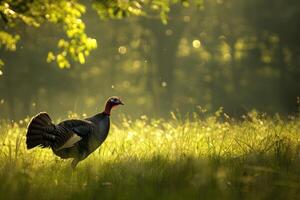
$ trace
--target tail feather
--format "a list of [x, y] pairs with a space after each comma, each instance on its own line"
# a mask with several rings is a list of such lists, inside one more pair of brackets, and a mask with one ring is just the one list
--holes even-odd
[[30, 135], [35, 136], [36, 135], [40, 135], [41, 131], [42, 130], [37, 129], [33, 129], [32, 126], [30, 130]]
[[41, 135], [32, 135], [28, 138], [30, 138], [30, 140], [40, 140], [44, 137]]
[[40, 119], [39, 118], [35, 118], [35, 124], [32, 125], [44, 126], [46, 123]]
[[49, 127], [54, 126], [51, 119], [47, 113], [43, 112], [44, 113], [40, 113], [34, 117], [32, 119], [28, 127], [26, 137], [26, 141], [27, 149], [29, 149], [33, 148], [37, 146], [46, 147], [50, 147], [52, 143], [53, 140], [55, 140], [55, 136], [50, 133], [48, 133]]

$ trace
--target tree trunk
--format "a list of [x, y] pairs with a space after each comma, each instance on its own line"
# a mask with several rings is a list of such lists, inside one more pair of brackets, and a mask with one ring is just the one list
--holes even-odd
[[5, 93], [4, 95], [8, 110], [8, 118], [13, 120], [16, 119], [15, 106], [14, 92], [13, 83], [14, 83], [13, 76], [14, 78], [13, 72], [14, 74], [13, 69], [10, 62], [13, 58], [13, 52], [1, 51], [3, 52], [2, 55], [6, 58], [5, 60], [4, 71], [3, 78], [4, 76]]
[[176, 63], [176, 55], [181, 36], [184, 29], [183, 25], [180, 21], [175, 19], [169, 21], [167, 25], [163, 25], [160, 20], [149, 19], [145, 19], [142, 21], [142, 25], [151, 31], [154, 39], [152, 48], [151, 49], [151, 53], [154, 57], [153, 66], [152, 64], [153, 69], [150, 69], [152, 73], [148, 73], [148, 81], [152, 81], [152, 85], [153, 91], [152, 91], [154, 107], [157, 113], [161, 116], [168, 116], [172, 108], [173, 101], [174, 95], [174, 71]]

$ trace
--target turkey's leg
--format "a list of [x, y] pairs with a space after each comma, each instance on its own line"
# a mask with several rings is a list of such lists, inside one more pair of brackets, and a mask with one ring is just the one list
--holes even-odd
[[79, 162], [79, 160], [75, 158], [74, 158], [71, 164], [71, 168], [74, 170]]

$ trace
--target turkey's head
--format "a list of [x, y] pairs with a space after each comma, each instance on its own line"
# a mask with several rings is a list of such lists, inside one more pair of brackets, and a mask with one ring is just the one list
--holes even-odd
[[124, 104], [119, 97], [110, 97], [107, 101], [106, 103], [105, 110], [104, 112], [109, 115], [110, 115], [110, 112], [112, 108], [117, 106], [120, 105], [124, 105]]

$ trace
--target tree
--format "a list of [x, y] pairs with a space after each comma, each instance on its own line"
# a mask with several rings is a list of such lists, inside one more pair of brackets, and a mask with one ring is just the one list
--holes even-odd
[[[161, 27], [167, 23], [171, 5], [180, 3], [188, 7], [188, 1], [175, 0], [167, 1], [162, 0], [148, 1], [128, 1], [124, 0], [116, 1], [95, 0], [91, 3], [77, 0], [60, 0], [56, 1], [50, 0], [0, 0], [0, 48], [1, 54], [0, 66], [6, 64], [3, 69], [4, 75], [2, 78], [2, 88], [6, 91], [0, 98], [7, 99], [6, 103], [8, 115], [10, 119], [22, 118], [22, 113], [30, 113], [34, 111], [31, 103], [37, 101], [36, 96], [40, 96], [41, 91], [45, 88], [42, 79], [46, 79], [51, 82], [61, 82], [61, 76], [69, 83], [72, 79], [65, 74], [58, 75], [55, 70], [42, 68], [38, 68], [43, 65], [43, 59], [47, 58], [48, 62], [55, 61], [60, 68], [68, 68], [75, 65], [74, 61], [80, 64], [86, 63], [86, 58], [92, 50], [97, 47], [97, 40], [101, 40], [101, 37], [96, 39], [88, 36], [86, 33], [86, 25], [83, 19], [83, 14], [92, 8], [96, 11], [95, 13], [104, 21], [110, 19], [118, 20], [128, 17], [141, 16], [145, 18], [155, 19], [155, 23]], [[156, 65], [159, 71], [164, 71], [168, 72], [168, 68], [173, 67], [172, 62], [168, 67], [161, 64]], [[51, 29], [58, 27], [58, 37], [51, 36]], [[26, 58], [22, 58], [21, 67], [19, 62], [15, 62], [14, 57], [21, 57], [26, 54]], [[31, 50], [31, 46], [38, 46], [43, 45], [37, 53]], [[111, 65], [108, 70], [111, 71], [110, 75], [114, 76], [115, 66]], [[24, 84], [28, 76], [32, 77], [30, 84]], [[48, 90], [46, 100], [52, 98], [51, 91]], [[42, 72], [44, 69], [49, 76], [56, 76], [54, 77], [44, 77]], [[37, 58], [32, 60], [29, 55], [33, 53]], [[202, 1], [196, 0], [196, 5], [200, 6]], [[114, 84], [111, 77], [109, 87]], [[168, 81], [168, 88], [171, 88], [171, 81]], [[88, 15], [94, 18], [96, 15]], [[41, 42], [41, 38], [46, 39]], [[172, 52], [177, 52], [175, 48]], [[22, 97], [22, 101], [17, 100]], [[108, 54], [113, 52], [107, 51]], [[36, 29], [40, 31], [33, 31]]]
[[[37, 28], [46, 23], [59, 24], [65, 32], [65, 37], [60, 39], [57, 44], [58, 50], [57, 52], [50, 51], [47, 58], [48, 62], [55, 60], [58, 64], [60, 68], [66, 68], [70, 67], [69, 58], [82, 64], [85, 63], [85, 57], [89, 55], [91, 50], [95, 49], [97, 46], [97, 41], [90, 37], [89, 38], [85, 32], [85, 24], [81, 18], [87, 8], [76, 0], [0, 0], [0, 17], [1, 21], [0, 40], [0, 48], [3, 47], [7, 50], [14, 51], [17, 49], [16, 43], [20, 40], [20, 35], [17, 31], [21, 24]], [[163, 23], [167, 23], [167, 15], [170, 9], [170, 4], [182, 2], [185, 5], [189, 4], [187, 0], [174, 0], [170, 1], [158, 0], [151, 1], [127, 0], [112, 1], [104, 0], [94, 0], [92, 3], [95, 10], [102, 19], [119, 19], [130, 16], [146, 16], [148, 12], [150, 14], [159, 15]], [[196, 0], [196, 5], [201, 5], [201, 0]], [[2, 60], [0, 60], [0, 65], [4, 64]]]
[[83, 63], [85, 62], [85, 56], [87, 56], [91, 50], [96, 48], [97, 44], [95, 39], [88, 37], [85, 32], [85, 25], [81, 19], [82, 14], [85, 12], [85, 7], [77, 2], [76, 0], [68, 0], [70, 1], [62, 0], [55, 1], [49, 0], [7, 0], [3, 1], [0, 1], [0, 14], [2, 21], [0, 35], [0, 46], [10, 51], [14, 51], [17, 49], [16, 44], [20, 38], [19, 29], [22, 24], [33, 27], [38, 28], [47, 22], [61, 25], [66, 34], [65, 38], [59, 40], [57, 45], [59, 50], [57, 53], [49, 52], [47, 60], [48, 61], [56, 60], [60, 68], [70, 67], [70, 65], [67, 58], [70, 57], [76, 61]]

